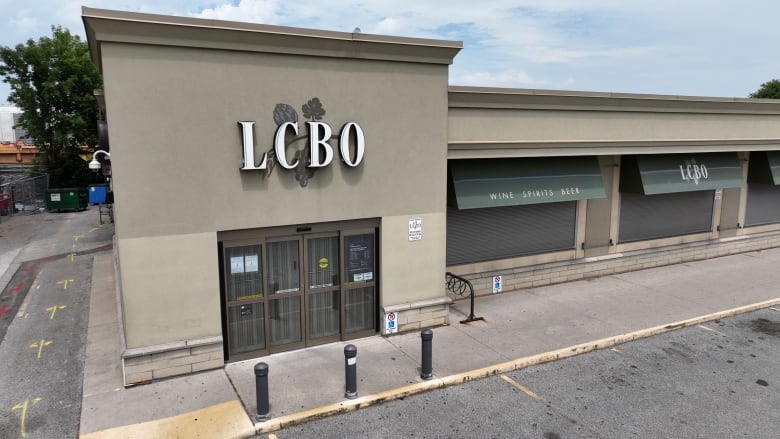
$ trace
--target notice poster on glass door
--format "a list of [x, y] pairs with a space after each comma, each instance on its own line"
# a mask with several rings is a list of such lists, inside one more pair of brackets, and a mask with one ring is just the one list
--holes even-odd
[[345, 269], [345, 275], [347, 282], [356, 283], [372, 281], [374, 278], [373, 268], [374, 264], [373, 239], [373, 234], [358, 235], [346, 236], [344, 239], [344, 249], [346, 258]]

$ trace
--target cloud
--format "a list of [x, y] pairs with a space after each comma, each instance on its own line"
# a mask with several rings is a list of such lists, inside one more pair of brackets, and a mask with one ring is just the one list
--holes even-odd
[[[82, 36], [84, 31], [79, 8], [86, 1], [90, 7], [168, 15], [187, 16], [350, 32], [357, 26], [367, 33], [464, 41], [464, 49], [455, 59], [450, 82], [461, 84], [528, 87], [564, 87], [574, 84], [581, 89], [608, 90], [694, 95], [745, 96], [766, 81], [780, 74], [780, 58], [772, 56], [780, 44], [780, 36], [775, 21], [780, 12], [780, 3], [775, 0], [724, 0], [717, 2], [702, 0], [657, 0], [651, 1], [601, 0], [495, 0], [488, 2], [449, 0], [444, 6], [439, 2], [412, 0], [318, 0], [296, 1], [267, 0], [38, 0], [32, 1], [0, 0], [0, 28], [0, 46], [11, 46], [50, 34], [49, 26], [59, 24]], [[7, 85], [0, 82], [0, 101], [8, 94]]]
[[532, 77], [524, 71], [512, 71], [492, 72], [486, 71], [468, 72], [460, 74], [451, 75], [450, 83], [454, 85], [477, 86], [511, 87], [518, 88], [527, 88], [541, 86], [542, 82]]
[[400, 20], [394, 17], [385, 17], [373, 26], [371, 32], [379, 34], [395, 34], [402, 28], [402, 24]]
[[237, 4], [229, 3], [203, 9], [199, 12], [191, 15], [195, 17], [202, 18], [249, 22], [272, 24], [277, 23], [277, 12], [279, 8], [279, 2], [274, 0], [240, 0]]

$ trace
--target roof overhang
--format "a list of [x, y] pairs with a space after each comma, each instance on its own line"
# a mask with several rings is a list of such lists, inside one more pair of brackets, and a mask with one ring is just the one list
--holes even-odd
[[452, 63], [454, 57], [463, 47], [462, 42], [456, 41], [410, 38], [368, 34], [327, 31], [249, 23], [128, 12], [82, 7], [82, 17], [93, 62], [102, 70], [101, 43], [107, 42], [202, 48], [241, 51], [357, 59], [423, 63], [448, 65]]

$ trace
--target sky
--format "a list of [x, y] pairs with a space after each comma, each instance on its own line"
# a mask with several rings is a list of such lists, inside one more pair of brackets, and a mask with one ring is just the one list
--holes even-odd
[[[769, 0], [494, 0], [481, 2], [472, 0], [330, 0], [280, 1], [274, 0], [192, 1], [180, 0], [0, 0], [0, 45], [13, 47], [28, 40], [51, 35], [51, 25], [60, 25], [85, 38], [80, 6], [136, 12], [238, 21], [349, 32], [357, 27], [364, 33], [463, 41], [463, 48], [450, 68], [450, 85], [726, 97], [746, 97], [767, 81], [780, 78], [780, 24], [780, 1]], [[9, 92], [8, 84], [0, 83], [0, 105], [4, 104]]]

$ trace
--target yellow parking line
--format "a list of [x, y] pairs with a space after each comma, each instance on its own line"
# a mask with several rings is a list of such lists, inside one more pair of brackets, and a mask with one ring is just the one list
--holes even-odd
[[728, 335], [724, 333], [714, 329], [708, 327], [703, 325], [697, 325], [697, 327], [711, 332], [715, 333], [724, 337], [727, 337]]
[[500, 377], [511, 385], [532, 398], [541, 402], [545, 402], [539, 395], [527, 388], [522, 385], [506, 375], [501, 374]]
[[539, 395], [531, 390], [522, 385], [506, 375], [503, 374], [499, 376], [505, 381], [531, 398], [544, 404], [548, 407], [556, 412], [561, 416], [575, 423], [579, 421], [571, 416], [570, 416], [562, 409], [551, 402], [544, 399]]

